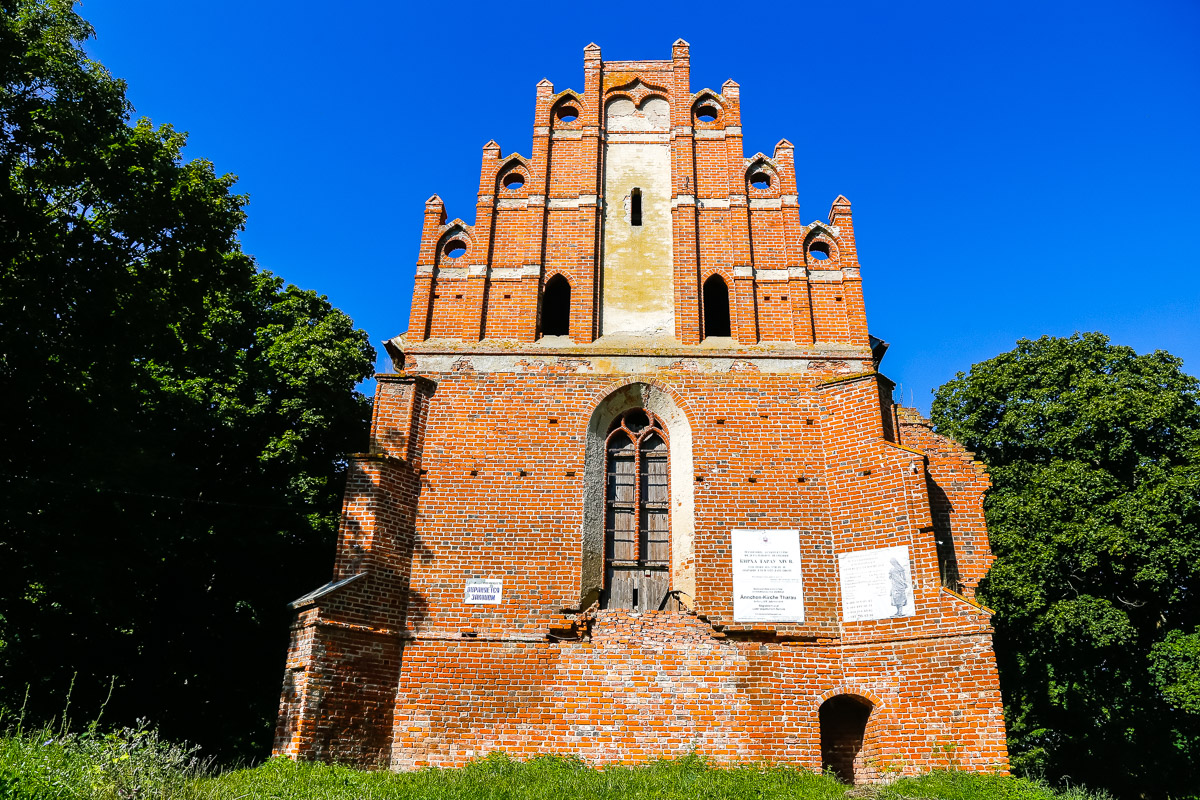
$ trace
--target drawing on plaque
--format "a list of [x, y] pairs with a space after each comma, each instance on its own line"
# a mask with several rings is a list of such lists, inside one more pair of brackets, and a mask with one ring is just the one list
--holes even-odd
[[909, 596], [909, 584], [905, 569], [896, 558], [892, 556], [889, 560], [888, 580], [889, 578], [891, 602], [895, 609], [893, 616], [904, 616], [904, 607], [908, 604]]
[[803, 622], [804, 608], [798, 530], [731, 530], [733, 601], [734, 622]]
[[842, 597], [843, 620], [849, 622], [911, 616], [916, 614], [908, 549], [907, 545], [889, 548], [838, 554], [839, 573]]

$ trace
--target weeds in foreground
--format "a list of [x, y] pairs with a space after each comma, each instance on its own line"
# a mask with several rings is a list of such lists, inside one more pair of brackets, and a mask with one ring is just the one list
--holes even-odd
[[876, 800], [1114, 800], [1106, 792], [1090, 792], [1077, 788], [1057, 792], [1041, 782], [990, 774], [971, 773], [948, 770], [929, 773], [918, 777], [902, 779], [864, 795]]
[[1037, 782], [993, 775], [945, 772], [897, 781], [887, 786], [850, 788], [829, 777], [790, 767], [746, 766], [720, 768], [696, 755], [634, 767], [591, 768], [575, 757], [544, 756], [520, 763], [498, 752], [460, 769], [427, 769], [414, 772], [361, 771], [341, 766], [273, 759], [257, 767], [217, 773], [192, 747], [164, 741], [146, 724], [102, 733], [95, 724], [78, 734], [50, 725], [28, 733], [18, 725], [0, 739], [0, 800], [375, 800], [589, 800], [596, 797], [617, 800], [831, 800], [842, 798], [893, 800], [1103, 800], [1104, 796], [1075, 791], [1060, 794]]
[[143, 721], [136, 726], [101, 733], [94, 726], [78, 733], [46, 726], [33, 732], [15, 732], [0, 739], [0, 797], [4, 800], [51, 800], [84, 798], [102, 800], [139, 800], [143, 798], [185, 798], [196, 782], [209, 773], [210, 764], [199, 757], [198, 748], [163, 741], [155, 730]]
[[461, 769], [428, 769], [410, 773], [360, 772], [345, 768], [275, 759], [256, 769], [226, 774], [207, 782], [206, 789], [222, 788], [211, 797], [231, 798], [247, 794], [284, 800], [349, 800], [353, 798], [373, 798], [377, 800], [423, 800], [427, 798], [452, 798], [464, 800], [580, 800], [584, 798], [603, 798], [673, 800], [706, 798], [770, 800], [831, 800], [844, 798], [846, 787], [831, 778], [792, 768], [713, 767], [700, 757], [692, 756], [635, 767], [590, 768], [580, 759], [546, 755], [522, 763], [496, 752]]

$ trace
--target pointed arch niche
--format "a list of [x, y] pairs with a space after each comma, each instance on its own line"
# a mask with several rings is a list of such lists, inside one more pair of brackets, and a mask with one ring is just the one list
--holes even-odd
[[728, 337], [732, 336], [729, 295], [729, 289], [723, 278], [718, 274], [714, 273], [703, 283], [703, 299], [704, 325], [703, 338], [716, 337]]
[[570, 336], [571, 288], [569, 281], [561, 274], [556, 274], [545, 283], [542, 294], [541, 311], [541, 336]]
[[618, 417], [632, 409], [642, 409], [653, 415], [665, 429], [669, 440], [669, 467], [670, 589], [682, 593], [685, 606], [694, 607], [695, 590], [693, 457], [692, 452], [692, 428], [686, 415], [670, 394], [660, 387], [635, 381], [615, 389], [600, 401], [593, 412], [587, 428], [584, 482], [584, 509], [582, 538], [581, 603], [588, 606], [599, 596], [605, 573], [606, 484], [607, 442], [610, 431]]

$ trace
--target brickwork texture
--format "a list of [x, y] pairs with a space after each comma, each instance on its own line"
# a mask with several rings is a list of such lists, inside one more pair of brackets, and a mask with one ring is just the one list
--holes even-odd
[[[276, 736], [275, 753], [395, 769], [458, 765], [500, 749], [518, 757], [567, 752], [596, 764], [637, 762], [695, 751], [723, 762], [770, 761], [833, 771], [849, 782], [871, 782], [942, 766], [1006, 771], [1007, 755], [988, 611], [973, 596], [992, 559], [981, 507], [989, 479], [983, 465], [911, 410], [892, 405], [892, 385], [878, 370], [886, 345], [868, 335], [850, 202], [839, 195], [825, 220], [800, 223], [794, 145], [783, 139], [772, 154], [743, 154], [738, 84], [692, 91], [687, 43], [679, 40], [666, 61], [608, 62], [594, 44], [585, 48], [583, 92], [537, 85], [532, 155], [505, 155], [494, 141], [484, 146], [474, 225], [451, 220], [436, 195], [427, 202], [408, 331], [387, 343], [396, 372], [378, 375], [370, 447], [352, 457], [332, 582], [297, 600]], [[791, 531], [798, 538], [804, 615], [780, 623], [734, 619], [733, 530]], [[846, 612], [838, 556], [904, 547], [911, 611], [866, 619]], [[637, 475], [622, 489], [618, 424], [641, 414], [654, 423]], [[500, 582], [499, 603], [466, 602], [465, 586], [478, 581]], [[620, 554], [624, 524], [634, 556]]]

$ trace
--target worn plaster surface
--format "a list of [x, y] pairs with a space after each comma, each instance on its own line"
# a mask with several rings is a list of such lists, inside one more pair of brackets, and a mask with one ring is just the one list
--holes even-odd
[[[602, 333], [674, 334], [674, 304], [671, 196], [671, 145], [663, 133], [667, 130], [669, 106], [665, 100], [652, 96], [645, 99], [639, 109], [627, 98], [614, 99], [606, 107], [606, 120], [609, 131], [624, 132], [628, 136], [610, 136], [605, 148], [604, 194], [605, 198], [603, 275]], [[634, 189], [641, 195], [641, 225], [633, 225], [632, 210]], [[652, 141], [655, 135], [663, 141]]]

